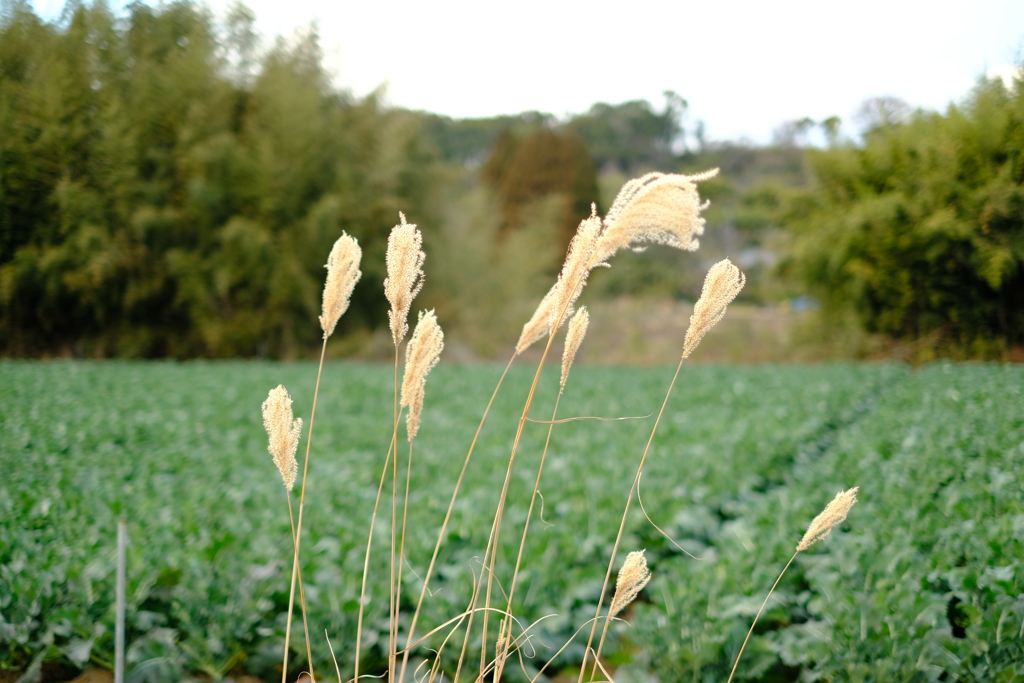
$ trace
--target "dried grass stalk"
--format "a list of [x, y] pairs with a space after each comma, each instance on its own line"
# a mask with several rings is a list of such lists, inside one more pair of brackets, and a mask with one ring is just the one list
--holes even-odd
[[286, 489], [290, 492], [293, 487], [297, 473], [297, 461], [295, 457], [302, 427], [302, 418], [293, 419], [292, 400], [282, 384], [270, 391], [268, 397], [262, 404], [263, 423], [269, 438], [268, 450], [273, 457], [273, 461], [281, 473]]
[[384, 282], [385, 296], [391, 305], [391, 309], [388, 314], [394, 343], [397, 347], [408, 332], [407, 318], [412, 301], [423, 287], [424, 275], [422, 268], [426, 256], [422, 250], [422, 236], [416, 225], [407, 223], [404, 214], [400, 213], [400, 224], [394, 227], [389, 237], [386, 255], [386, 265], [388, 276]]
[[797, 548], [797, 552], [806, 550], [813, 544], [829, 535], [830, 531], [845, 520], [849, 511], [857, 500], [856, 496], [859, 486], [845, 491], [840, 491], [824, 509], [811, 523]]
[[323, 293], [322, 313], [319, 319], [326, 339], [332, 335], [338, 321], [348, 308], [352, 292], [362, 274], [359, 268], [362, 252], [356, 239], [344, 233], [334, 244], [325, 267], [328, 273]]
[[589, 313], [584, 305], [571, 319], [568, 326], [562, 360], [560, 387], [560, 392], [564, 389], [570, 369], [579, 348], [585, 336], [589, 322]]
[[624, 247], [642, 251], [641, 243], [662, 244], [689, 251], [697, 250], [699, 243], [698, 238], [703, 232], [705, 221], [700, 213], [708, 205], [700, 201], [696, 186], [697, 182], [714, 177], [718, 172], [717, 168], [704, 173], [690, 176], [677, 174], [651, 173], [626, 183], [617, 196], [604, 221], [605, 228], [592, 259], [591, 267], [606, 265], [609, 258]]
[[695, 306], [684, 342], [683, 358], [687, 358], [698, 345], [707, 332], [724, 317], [728, 303], [732, 302], [745, 284], [745, 275], [727, 259], [713, 265], [707, 274], [700, 297]]
[[586, 282], [588, 274], [592, 268], [591, 264], [602, 233], [602, 221], [596, 214], [596, 205], [592, 205], [592, 215], [581, 222], [575, 235], [570, 243], [564, 264], [554, 288], [554, 300], [551, 308], [547, 333], [553, 334], [568, 316], [568, 312], [579, 296]]
[[613, 617], [620, 612], [633, 601], [638, 594], [647, 584], [652, 576], [648, 568], [643, 550], [632, 552], [628, 554], [623, 565], [618, 574], [615, 593], [609, 609], [609, 618]]
[[434, 310], [420, 312], [418, 322], [406, 350], [406, 362], [401, 393], [401, 407], [408, 408], [407, 419], [408, 440], [412, 442], [418, 430], [425, 394], [425, 385], [427, 374], [437, 363], [444, 346], [444, 334], [437, 321]]

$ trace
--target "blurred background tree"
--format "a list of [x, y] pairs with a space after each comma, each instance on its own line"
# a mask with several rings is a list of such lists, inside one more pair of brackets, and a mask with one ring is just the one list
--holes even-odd
[[[415, 220], [432, 220], [433, 157], [422, 143], [417, 115], [381, 107], [374, 96], [358, 102], [333, 87], [323, 69], [316, 34], [312, 31], [258, 54], [251, 13], [239, 6], [230, 13], [225, 38], [208, 12], [187, 2], [153, 8], [135, 2], [122, 22], [103, 5], [70, 4], [58, 24], [44, 24], [22, 3], [6, 3], [0, 28], [0, 341], [4, 353], [17, 355], [154, 356], [295, 356], [314, 343], [325, 256], [342, 229], [359, 238], [367, 257], [363, 270], [372, 279], [382, 278], [384, 241], [401, 208]], [[372, 287], [358, 288], [345, 330], [377, 325], [383, 314], [382, 295]]]
[[667, 91], [665, 109], [658, 114], [646, 100], [631, 101], [616, 105], [597, 103], [585, 114], [573, 117], [566, 125], [586, 142], [598, 168], [603, 171], [616, 170], [629, 175], [635, 175], [642, 170], [654, 168], [661, 169], [673, 165], [678, 151], [686, 151], [685, 134], [683, 123], [688, 105], [687, 101], [672, 91]]
[[982, 80], [961, 104], [950, 107], [945, 114], [909, 110], [905, 104], [887, 98], [868, 102], [862, 110], [868, 129], [862, 146], [846, 145], [810, 152], [809, 159], [815, 181], [809, 191], [790, 198], [783, 219], [793, 239], [786, 269], [807, 284], [834, 318], [851, 311], [866, 330], [905, 343], [914, 343], [911, 354], [923, 360], [938, 353], [964, 357], [1002, 357], [1010, 347], [1024, 345], [1024, 91], [1018, 81], [1008, 88], [1001, 80]]
[[592, 159], [584, 142], [570, 130], [554, 130], [548, 127], [539, 127], [521, 134], [509, 129], [498, 138], [488, 159], [481, 170], [482, 180], [492, 189], [499, 201], [503, 230], [513, 230], [522, 223], [524, 214], [532, 203], [554, 194], [560, 195], [561, 209], [555, 239], [562, 252], [567, 247], [581, 219], [590, 214], [591, 204], [598, 201], [597, 177]]

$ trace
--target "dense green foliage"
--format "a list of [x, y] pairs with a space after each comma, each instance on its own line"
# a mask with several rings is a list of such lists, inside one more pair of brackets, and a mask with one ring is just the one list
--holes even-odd
[[[799, 557], [772, 602], [745, 669], [747, 676], [794, 680], [798, 671], [808, 680], [867, 681], [918, 680], [1011, 681], [1024, 674], [1024, 580], [1018, 568], [1024, 555], [1024, 498], [1019, 480], [1024, 454], [1024, 419], [1020, 411], [1024, 375], [1018, 367], [933, 364], [913, 374], [891, 377], [833, 419], [826, 430], [792, 450], [785, 465], [760, 474], [774, 481], [761, 492], [738, 495], [736, 491], [702, 484], [712, 471], [721, 476], [758, 476], [759, 462], [717, 451], [715, 459], [690, 457], [688, 470], [703, 476], [684, 484], [669, 533], [689, 541], [696, 554], [713, 551], [714, 563], [672, 564], [658, 580], [669, 615], [661, 614], [656, 597], [632, 638], [635, 643], [657, 642], [650, 650], [650, 666], [675, 673], [664, 678], [681, 680], [697, 671], [719, 670], [722, 650], [733, 652], [746, 628], [726, 617], [753, 614], [798, 541], [791, 518], [810, 519], [829, 496], [809, 493], [860, 484], [861, 499], [842, 528], [849, 532], [824, 540]], [[707, 621], [690, 616], [680, 630], [671, 629], [671, 612], [709, 616]]]
[[[368, 258], [363, 272], [382, 281], [384, 239], [403, 209], [411, 221], [430, 222], [431, 162], [419, 134], [417, 115], [381, 109], [373, 97], [357, 102], [330, 85], [313, 32], [255, 54], [251, 13], [238, 6], [220, 30], [206, 11], [184, 1], [153, 8], [135, 2], [120, 20], [103, 4], [71, 4], [59, 24], [43, 23], [21, 2], [4, 2], [0, 34], [0, 353], [167, 356], [295, 355], [317, 341], [316, 321], [326, 253], [343, 229], [359, 239]], [[361, 288], [344, 327], [375, 325], [383, 313], [378, 289]]]
[[[934, 364], [917, 371], [894, 365], [685, 369], [654, 444], [641, 490], [647, 514], [701, 561], [683, 556], [634, 511], [623, 550], [646, 548], [655, 578], [618, 627], [610, 656], [621, 679], [650, 670], [661, 680], [724, 680], [754, 611], [811, 520], [838, 489], [859, 484], [862, 498], [845, 524], [796, 560], [739, 666], [743, 680], [1014, 680], [1024, 674], [1024, 535], [1022, 370], [1015, 366]], [[246, 670], [273, 681], [282, 643], [287, 598], [288, 519], [281, 480], [270, 461], [257, 407], [269, 388], [283, 381], [295, 397], [297, 414], [307, 417], [316, 368], [308, 363], [7, 363], [0, 364], [0, 464], [0, 668], [22, 669], [46, 661], [109, 666], [112, 655], [115, 520], [129, 520], [129, 680], [169, 680], [187, 670], [217, 675]], [[328, 630], [344, 673], [350, 669], [364, 536], [390, 431], [391, 368], [345, 363], [326, 367], [314, 441], [303, 569], [318, 669], [334, 673], [322, 632]], [[591, 616], [629, 482], [651, 425], [651, 419], [610, 423], [578, 422], [556, 426], [542, 486], [544, 506], [531, 531], [520, 589], [520, 615], [541, 621], [528, 667], [542, 661]], [[466, 447], [499, 368], [440, 366], [432, 374], [413, 466], [409, 559], [413, 572], [422, 574]], [[433, 625], [463, 610], [484, 544], [517, 415], [533, 372], [524, 366], [510, 374], [468, 473], [465, 493], [456, 509], [424, 619]], [[602, 369], [584, 366], [573, 370], [559, 415], [644, 415], [657, 408], [671, 374], [665, 369]], [[506, 582], [546, 428], [529, 426], [512, 483], [499, 579]], [[374, 558], [369, 642], [377, 673], [387, 632], [386, 563], [383, 552]], [[544, 377], [536, 414], [549, 415], [557, 371]], [[580, 661], [581, 643], [556, 662], [559, 669]], [[305, 665], [301, 634], [294, 650], [295, 673]], [[404, 605], [414, 598], [420, 583], [411, 573]], [[385, 548], [390, 531], [384, 522], [376, 548]]]
[[969, 356], [1001, 355], [1007, 347], [1024, 344], [1024, 89], [1019, 80], [1008, 90], [1000, 80], [981, 81], [961, 105], [951, 106], [945, 114], [918, 111], [905, 121], [883, 119], [866, 137], [862, 147], [844, 146], [810, 154], [816, 185], [788, 206], [786, 222], [794, 235], [791, 256], [793, 269], [833, 311], [853, 308], [866, 330], [910, 342], [929, 336], [928, 347]]

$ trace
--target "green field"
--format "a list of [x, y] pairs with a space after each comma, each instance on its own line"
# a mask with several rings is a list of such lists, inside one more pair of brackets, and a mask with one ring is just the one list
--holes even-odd
[[[655, 577], [619, 625], [609, 658], [619, 681], [724, 681], [754, 612], [811, 520], [839, 489], [860, 485], [860, 501], [840, 529], [797, 558], [760, 623], [739, 667], [743, 679], [770, 681], [1023, 680], [1024, 669], [1024, 367], [936, 363], [917, 370], [893, 364], [733, 368], [701, 365], [684, 369], [645, 470], [642, 497], [650, 517], [701, 561], [689, 559], [658, 534], [635, 508], [622, 550], [645, 549]], [[248, 672], [269, 681], [280, 675], [290, 547], [285, 492], [267, 453], [259, 406], [271, 387], [284, 382], [295, 399], [296, 415], [308, 416], [317, 367], [306, 363], [2, 363], [0, 380], [0, 669], [23, 671], [36, 663], [52, 681], [78, 668], [112, 665], [116, 519], [128, 520], [129, 681], [168, 681], [203, 673], [216, 678]], [[384, 366], [336, 363], [326, 367], [313, 442], [303, 566], [317, 668], [333, 672], [323, 631], [329, 632], [344, 675], [350, 675], [362, 556], [370, 512], [390, 434], [392, 369]], [[527, 669], [544, 660], [592, 615], [630, 481], [654, 417], [633, 421], [558, 424], [541, 487], [545, 509], [532, 525], [516, 610], [530, 621], [545, 616], [525, 653]], [[424, 572], [456, 475], [500, 367], [441, 366], [432, 373], [414, 462], [408, 557], [415, 573]], [[434, 625], [464, 610], [497, 498], [515, 425], [533, 371], [524, 367], [510, 374], [484, 432], [455, 514], [424, 619]], [[656, 412], [671, 376], [670, 368], [574, 368], [558, 415], [640, 416]], [[513, 479], [497, 579], [507, 581], [547, 427], [529, 424]], [[370, 575], [377, 581], [369, 607], [370, 673], [379, 673], [387, 638], [387, 563], [379, 552]], [[547, 419], [558, 386], [555, 370], [547, 374], [531, 416]], [[557, 660], [565, 671], [582, 658], [582, 643]], [[411, 575], [402, 607], [413, 605], [420, 585]], [[305, 666], [300, 626], [294, 674]], [[385, 548], [391, 531], [384, 522], [375, 548]], [[512, 681], [523, 676], [518, 664], [505, 670]]]

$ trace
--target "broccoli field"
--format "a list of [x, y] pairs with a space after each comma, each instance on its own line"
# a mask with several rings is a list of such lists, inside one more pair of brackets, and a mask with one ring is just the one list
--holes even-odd
[[[860, 486], [859, 500], [842, 526], [795, 559], [765, 611], [739, 665], [737, 679], [765, 681], [1024, 681], [1024, 366], [937, 363], [916, 369], [896, 364], [828, 364], [813, 366], [685, 366], [655, 438], [641, 483], [645, 513], [676, 542], [666, 540], [633, 504], [621, 553], [644, 549], [654, 577], [614, 629], [606, 657], [617, 681], [725, 681], [751, 620], [811, 520], [840, 489]], [[295, 414], [306, 420], [299, 455], [301, 465], [317, 367], [309, 362], [4, 362], [0, 370], [0, 672], [40, 672], [43, 680], [70, 680], [79, 669], [113, 666], [116, 520], [128, 521], [128, 681], [179, 681], [197, 677], [280, 677], [290, 575], [291, 543], [286, 493], [268, 452], [259, 409], [269, 390], [282, 382], [295, 400]], [[504, 678], [527, 681], [593, 614], [627, 493], [673, 369], [582, 366], [573, 368], [557, 416], [640, 417], [623, 421], [578, 421], [555, 425], [516, 594], [516, 616], [538, 624]], [[312, 650], [319, 679], [335, 677], [325, 632], [329, 635], [343, 676], [351, 677], [363, 556], [376, 489], [392, 432], [392, 367], [340, 362], [325, 365], [312, 443], [302, 557]], [[442, 365], [428, 379], [422, 424], [413, 455], [403, 612], [411, 614], [455, 480], [501, 367]], [[430, 629], [465, 610], [487, 539], [517, 422], [534, 370], [524, 364], [511, 369], [469, 465], [421, 620]], [[548, 426], [528, 423], [514, 468], [495, 580], [508, 582]], [[389, 511], [378, 520], [364, 635], [364, 673], [384, 673], [388, 634]], [[543, 376], [531, 417], [547, 421], [559, 388], [556, 365]], [[290, 680], [308, 667], [299, 611], [295, 614]], [[585, 633], [545, 673], [572, 672], [582, 659]], [[457, 645], [441, 654], [445, 670], [457, 659]], [[403, 435], [398, 452], [403, 472], [408, 450]]]

